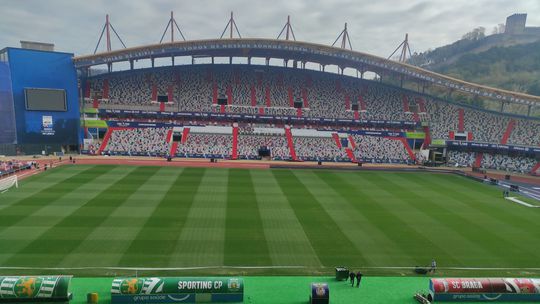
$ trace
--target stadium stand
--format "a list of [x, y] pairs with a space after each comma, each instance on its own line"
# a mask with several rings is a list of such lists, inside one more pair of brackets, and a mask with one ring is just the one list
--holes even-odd
[[447, 163], [449, 166], [462, 167], [472, 167], [475, 161], [475, 159], [476, 153], [472, 152], [467, 152], [450, 150], [447, 154]]
[[398, 140], [375, 136], [352, 135], [357, 147], [354, 151], [356, 159], [365, 162], [374, 162], [397, 163], [406, 163], [410, 161], [410, 158], [402, 142]]
[[[315, 119], [313, 123], [292, 122], [291, 136], [283, 125], [241, 123], [237, 139], [231, 134], [193, 132], [186, 143], [171, 144], [162, 139], [167, 135], [167, 129], [116, 130], [103, 139], [102, 153], [140, 155], [165, 155], [172, 153], [179, 157], [209, 157], [251, 159], [260, 159], [260, 149], [266, 147], [270, 152], [270, 159], [379, 162], [412, 163], [417, 153], [406, 148], [404, 142], [391, 138], [350, 134], [349, 147], [339, 147], [331, 136], [296, 134], [299, 129], [338, 130], [343, 133], [358, 130], [392, 131], [399, 132], [420, 130], [430, 134], [426, 148], [432, 140], [453, 140], [459, 135], [459, 140], [537, 147], [540, 142], [540, 121], [482, 110], [433, 98], [399, 88], [351, 77], [300, 69], [286, 69], [278, 67], [239, 65], [194, 65], [181, 67], [171, 67], [119, 72], [90, 78], [90, 97], [84, 100], [94, 107], [94, 99], [99, 98], [99, 107], [103, 109], [116, 109], [205, 113], [231, 113], [296, 117], [301, 116]], [[485, 154], [476, 161], [485, 168], [523, 172], [530, 171], [536, 162], [532, 158]], [[108, 120], [158, 122], [179, 125], [221, 125], [232, 126], [232, 121], [213, 121], [202, 118], [154, 118], [109, 114]], [[324, 122], [324, 118], [341, 119], [361, 119], [373, 121], [415, 122], [417, 126], [397, 127], [366, 124], [362, 126], [334, 125]], [[449, 165], [472, 166], [476, 159], [475, 153], [449, 151], [447, 161]], [[170, 102], [160, 106], [155, 102], [156, 96], [167, 95]], [[263, 129], [280, 129], [276, 133]], [[219, 105], [217, 100], [225, 100], [225, 104]]]
[[338, 148], [334, 141], [333, 137], [294, 137], [294, 141], [295, 149], [297, 156], [301, 160], [309, 160], [342, 161], [347, 161], [349, 160], [344, 150]]
[[105, 153], [114, 154], [119, 154], [126, 153], [130, 155], [166, 155], [169, 150], [169, 145], [166, 141], [166, 138], [168, 129], [164, 128], [136, 128], [138, 129], [114, 130], [111, 135], [104, 150]]
[[259, 149], [262, 147], [267, 147], [270, 151], [270, 155], [271, 159], [277, 160], [281, 160], [290, 159], [289, 150], [284, 135], [262, 135], [248, 134], [244, 134], [239, 136], [239, 141], [238, 146], [240, 158], [257, 159], [259, 156]]
[[232, 135], [216, 134], [190, 133], [190, 134], [186, 142], [179, 145], [178, 148], [177, 153], [185, 157], [194, 157], [217, 158], [230, 158], [232, 151]]
[[[530, 173], [537, 162], [534, 158], [522, 156], [515, 156], [498, 154], [488, 153], [482, 153], [483, 155], [480, 165], [481, 168], [486, 169], [498, 170], [510, 172], [521, 173]], [[449, 166], [464, 167], [471, 167], [475, 164], [477, 153], [473, 152], [457, 151], [449, 150], [447, 156], [447, 163]]]
[[[396, 121], [426, 121], [429, 125], [432, 139], [449, 139], [449, 132], [471, 132], [473, 141], [496, 143], [500, 143], [511, 119], [507, 116], [462, 106], [430, 98], [424, 98], [415, 93], [365, 80], [306, 70], [288, 69], [285, 73], [282, 68], [272, 67], [230, 66], [200, 66], [182, 67], [182, 69], [162, 68], [132, 72], [120, 72], [90, 79], [91, 96], [103, 97], [105, 79], [110, 83], [109, 97], [100, 101], [100, 107], [106, 109], [159, 110], [159, 106], [151, 101], [154, 87], [157, 95], [167, 95], [172, 89], [172, 100], [164, 106], [166, 111], [196, 112], [221, 112], [221, 107], [216, 104], [217, 97], [226, 99], [228, 104], [223, 107], [223, 111], [233, 113], [296, 116], [295, 101], [302, 105], [302, 117], [354, 119], [353, 105], [358, 106], [362, 119]], [[511, 144], [534, 146], [540, 143], [539, 123], [535, 120], [525, 119], [516, 119], [516, 123], [507, 140]], [[87, 103], [93, 103], [92, 98], [87, 98]]]

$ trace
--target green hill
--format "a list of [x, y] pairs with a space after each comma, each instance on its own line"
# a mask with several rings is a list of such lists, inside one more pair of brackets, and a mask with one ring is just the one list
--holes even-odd
[[453, 77], [490, 86], [536, 95], [540, 95], [540, 41], [528, 44], [517, 45], [506, 47], [494, 47], [484, 52], [464, 54], [452, 64], [442, 66], [434, 69], [437, 72]]

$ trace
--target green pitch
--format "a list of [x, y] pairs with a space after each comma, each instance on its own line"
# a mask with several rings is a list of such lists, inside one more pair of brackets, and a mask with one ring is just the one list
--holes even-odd
[[[31, 273], [50, 272], [102, 275], [120, 274], [123, 270], [93, 267], [201, 268], [166, 272], [170, 274], [293, 274], [300, 275], [331, 274], [335, 266], [343, 265], [368, 274], [389, 275], [412, 274], [410, 267], [429, 264], [434, 257], [440, 267], [438, 275], [538, 275], [540, 270], [528, 269], [537, 267], [540, 259], [540, 210], [527, 208], [504, 200], [499, 189], [461, 177], [441, 174], [359, 171], [355, 172], [314, 170], [261, 170], [77, 165], [60, 167], [22, 181], [19, 188], [0, 194], [0, 267], [19, 267], [84, 268], [71, 270], [32, 270]], [[0, 268], [0, 274], [26, 274], [30, 271]], [[450, 269], [455, 268], [496, 268], [480, 270]]]

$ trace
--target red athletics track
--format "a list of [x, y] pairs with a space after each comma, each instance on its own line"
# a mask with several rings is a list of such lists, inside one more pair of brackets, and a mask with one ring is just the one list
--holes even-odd
[[[274, 161], [245, 161], [237, 160], [233, 161], [227, 160], [220, 160], [216, 163], [212, 163], [207, 159], [175, 159], [169, 163], [163, 159], [150, 158], [150, 159], [132, 157], [111, 157], [89, 156], [80, 156], [75, 158], [75, 164], [103, 165], [122, 165], [145, 166], [189, 167], [214, 168], [233, 168], [256, 169], [269, 169], [271, 164], [286, 164], [291, 166], [306, 167], [311, 167], [305, 163], [301, 163]], [[19, 174], [19, 179], [23, 179], [30, 176], [43, 172], [43, 168], [45, 164], [49, 165], [53, 162], [53, 167], [70, 164], [71, 162], [65, 159], [61, 161], [56, 158], [34, 160], [40, 164], [40, 170], [31, 169]], [[540, 177], [517, 175], [512, 174], [511, 180], [536, 185], [540, 185]], [[398, 171], [402, 168], [406, 168], [410, 166], [379, 165], [372, 165], [373, 167], [380, 168], [394, 169]], [[491, 172], [488, 171], [487, 176], [493, 178], [503, 180], [505, 173]], [[484, 174], [475, 172], [465, 169], [461, 169], [465, 174], [483, 178]], [[356, 166], [355, 164], [342, 163], [335, 166], [344, 167]], [[452, 168], [440, 168], [443, 169], [454, 169]], [[338, 169], [333, 167], [331, 169]]]

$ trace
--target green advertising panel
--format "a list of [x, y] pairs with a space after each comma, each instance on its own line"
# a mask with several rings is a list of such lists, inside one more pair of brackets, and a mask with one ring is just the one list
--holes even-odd
[[0, 276], [0, 302], [10, 302], [19, 301], [33, 302], [39, 300], [40, 302], [57, 301], [62, 300], [67, 301], [72, 297], [69, 293], [69, 287], [71, 279], [71, 276]]
[[239, 278], [217, 277], [151, 277], [147, 278], [117, 278], [112, 281], [111, 298], [112, 303], [175, 303], [180, 302], [185, 303], [242, 302], [244, 289], [243, 280]]
[[83, 112], [87, 114], [97, 114], [99, 113], [98, 109], [94, 108], [84, 108]]
[[87, 128], [108, 128], [107, 122], [102, 120], [81, 120], [81, 126]]
[[446, 146], [446, 140], [444, 139], [433, 139], [431, 143], [431, 145], [436, 146]]
[[405, 132], [406, 138], [411, 139], [424, 139], [425, 137], [425, 133], [423, 132]]

